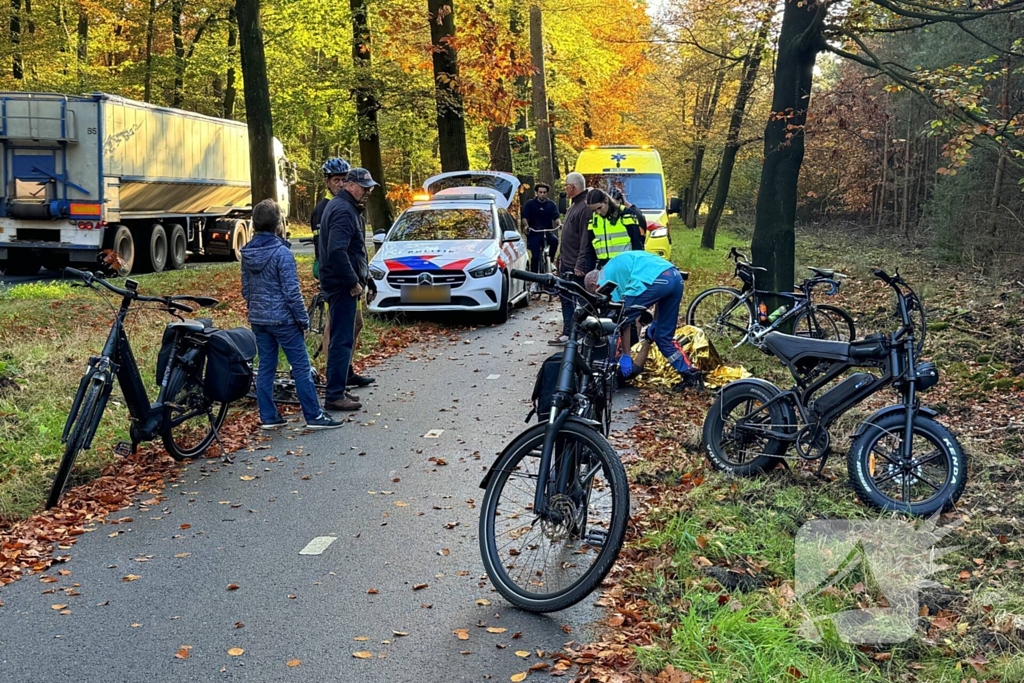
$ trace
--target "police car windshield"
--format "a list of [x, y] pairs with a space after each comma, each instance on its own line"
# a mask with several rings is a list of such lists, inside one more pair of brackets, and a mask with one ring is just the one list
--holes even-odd
[[397, 221], [388, 236], [389, 241], [487, 240], [496, 238], [496, 232], [491, 220], [492, 214], [489, 210], [466, 208], [432, 209], [407, 211]]
[[588, 186], [608, 191], [614, 187], [621, 189], [630, 203], [638, 206], [642, 211], [664, 211], [665, 204], [662, 175], [656, 174], [585, 174]]

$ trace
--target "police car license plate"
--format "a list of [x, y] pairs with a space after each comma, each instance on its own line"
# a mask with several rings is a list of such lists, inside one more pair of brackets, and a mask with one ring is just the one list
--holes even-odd
[[433, 303], [434, 304], [446, 304], [450, 303], [451, 296], [450, 291], [450, 286], [421, 285], [402, 287], [401, 294], [402, 303], [417, 304]]

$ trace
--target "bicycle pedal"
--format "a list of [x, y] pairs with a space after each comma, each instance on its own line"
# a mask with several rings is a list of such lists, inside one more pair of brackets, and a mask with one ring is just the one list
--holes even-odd
[[587, 532], [585, 539], [585, 543], [596, 548], [603, 548], [607, 541], [608, 533], [602, 529], [592, 529]]
[[118, 442], [113, 448], [114, 454], [124, 457], [132, 455], [135, 451], [134, 445], [128, 442]]

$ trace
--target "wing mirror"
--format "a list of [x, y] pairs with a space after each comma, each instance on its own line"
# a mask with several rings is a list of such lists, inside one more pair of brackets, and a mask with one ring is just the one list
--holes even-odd
[[680, 198], [676, 197], [672, 197], [670, 200], [670, 204], [668, 214], [679, 214], [682, 210], [682, 203]]
[[377, 233], [373, 235], [373, 243], [375, 248], [379, 248], [383, 243], [385, 239], [386, 235], [385, 233]]
[[513, 230], [506, 230], [503, 234], [502, 242], [517, 242], [522, 240], [522, 236], [517, 231]]

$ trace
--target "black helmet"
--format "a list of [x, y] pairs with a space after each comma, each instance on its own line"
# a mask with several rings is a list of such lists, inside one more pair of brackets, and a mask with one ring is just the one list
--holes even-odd
[[345, 160], [339, 157], [331, 157], [320, 167], [325, 178], [338, 175], [346, 176], [351, 169], [350, 164]]
[[609, 195], [614, 201], [620, 204], [624, 202], [624, 196], [622, 190], [618, 187], [613, 186], [609, 191]]

